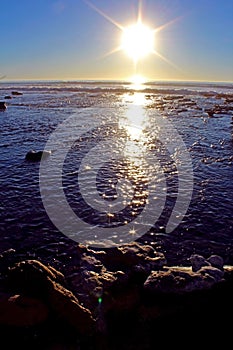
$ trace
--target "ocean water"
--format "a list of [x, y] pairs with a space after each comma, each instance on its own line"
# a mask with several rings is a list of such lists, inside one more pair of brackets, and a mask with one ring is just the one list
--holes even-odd
[[[122, 82], [96, 81], [59, 82], [0, 82], [0, 100], [6, 102], [8, 108], [0, 113], [0, 253], [12, 247], [20, 257], [34, 257], [63, 268], [75, 262], [75, 249], [77, 242], [106, 249], [135, 240], [149, 244], [165, 254], [171, 264], [185, 264], [192, 253], [199, 253], [207, 257], [212, 254], [220, 254], [226, 263], [233, 263], [233, 117], [233, 84], [221, 83], [196, 83], [152, 82], [138, 86]], [[45, 150], [51, 151], [51, 155], [39, 162], [26, 161], [25, 156], [29, 150]], [[23, 94], [15, 95], [11, 91], [17, 91]]]

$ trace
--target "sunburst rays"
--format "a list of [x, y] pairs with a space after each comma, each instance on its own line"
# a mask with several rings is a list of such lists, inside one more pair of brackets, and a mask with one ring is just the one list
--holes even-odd
[[160, 53], [157, 49], [153, 47], [152, 41], [155, 41], [155, 37], [158, 33], [179, 20], [184, 16], [179, 16], [168, 22], [158, 27], [152, 29], [145, 24], [142, 17], [142, 1], [140, 0], [138, 2], [138, 7], [137, 20], [132, 24], [128, 26], [124, 26], [120, 23], [115, 20], [110, 16], [100, 9], [96, 7], [93, 3], [88, 0], [84, 0], [87, 5], [108, 21], [118, 28], [121, 32], [123, 38], [125, 33], [129, 30], [129, 41], [130, 39], [130, 30], [135, 29], [135, 34], [139, 33], [139, 30], [142, 30], [141, 38], [143, 41], [143, 35], [147, 35], [147, 37], [145, 36], [147, 43], [141, 51], [140, 44], [136, 48], [136, 38], [135, 43], [131, 44], [131, 48], [127, 48], [127, 41], [125, 42], [122, 38], [118, 46], [107, 52], [102, 55], [102, 57], [106, 57], [120, 51], [124, 51], [131, 58], [134, 64], [135, 69], [135, 73], [136, 73], [138, 61], [142, 59], [146, 56], [150, 54], [154, 54], [162, 60], [177, 70], [181, 71], [181, 68]]

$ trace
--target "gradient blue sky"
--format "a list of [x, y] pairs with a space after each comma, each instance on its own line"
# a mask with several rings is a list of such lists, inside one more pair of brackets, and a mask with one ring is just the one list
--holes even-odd
[[[90, 7], [84, 0], [2, 0], [0, 28], [1, 38], [0, 65], [0, 76], [5, 76], [5, 80], [30, 79], [126, 79], [134, 74], [134, 66], [132, 60], [121, 51], [108, 55], [107, 53], [119, 46], [121, 30]], [[176, 20], [158, 33], [156, 39], [156, 50], [173, 64], [171, 64], [152, 54], [138, 63], [137, 72], [152, 80], [187, 80], [226, 81], [233, 82], [233, 0], [142, 0], [142, 17], [144, 22], [154, 28]], [[127, 26], [137, 20], [138, 6], [138, 0], [92, 0], [93, 4], [110, 17], [123, 26]]]

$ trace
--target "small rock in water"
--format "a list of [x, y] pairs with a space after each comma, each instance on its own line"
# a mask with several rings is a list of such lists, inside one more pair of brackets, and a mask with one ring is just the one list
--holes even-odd
[[25, 159], [29, 161], [39, 161], [42, 159], [42, 155], [44, 157], [49, 157], [47, 156], [51, 155], [51, 151], [40, 151], [30, 150], [26, 155]]
[[5, 102], [0, 102], [0, 110], [5, 110], [7, 107]]
[[12, 95], [23, 95], [23, 93], [16, 91], [12, 91]]

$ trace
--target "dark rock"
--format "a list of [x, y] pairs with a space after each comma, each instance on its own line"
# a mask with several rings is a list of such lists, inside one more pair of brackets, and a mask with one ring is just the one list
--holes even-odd
[[222, 257], [218, 255], [211, 255], [207, 260], [212, 266], [222, 270], [224, 265], [224, 262]]
[[[78, 340], [83, 339], [90, 341], [89, 347], [77, 344], [73, 348], [80, 348], [101, 350], [132, 349], [148, 350], [154, 348], [154, 341], [163, 340], [166, 344], [167, 334], [177, 335], [177, 345], [180, 341], [180, 330], [185, 329], [185, 334], [193, 335], [202, 334], [200, 330], [205, 329], [206, 325], [210, 325], [217, 332], [220, 327], [224, 328], [222, 335], [225, 335], [225, 323], [217, 321], [224, 318], [224, 314], [229, 315], [233, 312], [232, 300], [233, 284], [233, 266], [222, 266], [221, 257], [213, 255], [206, 259], [200, 255], [193, 255], [191, 259], [195, 270], [190, 266], [166, 266], [164, 255], [158, 255], [154, 249], [150, 246], [133, 243], [120, 247], [115, 250], [118, 254], [116, 260], [111, 250], [96, 251], [82, 245], [75, 250], [78, 256], [77, 265], [73, 266], [66, 277], [51, 266], [47, 266], [36, 260], [28, 260], [15, 263], [8, 271], [8, 286], [10, 294], [1, 298], [0, 305], [0, 328], [5, 325], [14, 325], [12, 314], [21, 315], [21, 307], [25, 300], [26, 312], [20, 324], [20, 316], [16, 316], [16, 326], [22, 324], [28, 326], [43, 323], [42, 328], [47, 326], [46, 320], [51, 323], [51, 319], [56, 321], [60, 326], [62, 332], [64, 324]], [[1, 254], [8, 260], [15, 253], [12, 249]], [[39, 302], [43, 306], [41, 315], [38, 309]], [[33, 315], [35, 316], [35, 323], [30, 323]], [[10, 312], [9, 317], [7, 313], [8, 307]], [[121, 266], [122, 270], [115, 269]], [[162, 334], [164, 330], [164, 339]]]
[[7, 106], [5, 102], [1, 102], [0, 100], [0, 110], [6, 110], [7, 108]]
[[7, 95], [3, 98], [8, 99], [12, 99], [12, 96], [8, 95]]
[[23, 327], [33, 326], [41, 323], [46, 321], [48, 317], [49, 311], [47, 306], [40, 300], [35, 298], [18, 295], [9, 296], [5, 295], [6, 296], [1, 296], [0, 301], [0, 324], [3, 325]]
[[12, 248], [9, 249], [4, 251], [0, 254], [0, 270], [2, 274], [6, 273], [8, 271], [8, 267], [12, 265], [17, 261], [16, 254], [16, 250]]
[[48, 295], [47, 299], [50, 306], [59, 317], [64, 320], [73, 327], [81, 334], [86, 334], [84, 335], [89, 336], [94, 333], [95, 329], [95, 321], [92, 316], [90, 311], [79, 303], [78, 299], [74, 295], [73, 293], [59, 284], [53, 281], [49, 285], [48, 291]]
[[208, 276], [213, 278], [214, 282], [215, 283], [219, 282], [224, 276], [224, 271], [221, 269], [211, 266], [203, 266], [198, 272], [204, 276]]
[[12, 95], [18, 96], [19, 95], [23, 95], [23, 93], [16, 91], [12, 91], [12, 93], [11, 91]]
[[9, 269], [8, 280], [9, 287], [13, 290], [20, 291], [22, 294], [37, 297], [47, 304], [50, 309], [60, 318], [72, 326], [81, 334], [93, 334], [95, 322], [90, 311], [81, 305], [78, 300], [72, 292], [65, 288], [62, 284], [66, 284], [63, 275], [51, 266], [47, 267], [37, 260], [28, 260], [15, 264], [13, 267]]
[[202, 256], [198, 254], [195, 254], [191, 255], [189, 259], [191, 263], [192, 267], [192, 271], [194, 272], [198, 271], [201, 267], [205, 266], [209, 266], [211, 265], [210, 262], [209, 262]]
[[25, 260], [27, 261], [22, 261], [13, 265], [13, 267], [9, 268], [7, 281], [10, 287], [17, 292], [22, 293], [26, 295], [34, 296], [42, 298], [47, 298], [47, 293], [48, 287], [52, 279], [58, 283], [65, 284], [64, 275], [52, 267], [50, 266], [48, 267], [36, 260]]
[[67, 280], [72, 288], [72, 290], [76, 290], [76, 294], [79, 300], [85, 305], [94, 313], [99, 306], [100, 300], [105, 299], [110, 300], [113, 288], [119, 284], [123, 290], [124, 286], [123, 280], [129, 280], [127, 275], [121, 271], [114, 272], [108, 271], [103, 267], [101, 271], [97, 272], [83, 268], [81, 263], [81, 267], [77, 269], [67, 276]]
[[107, 289], [103, 295], [102, 299], [102, 308], [104, 313], [110, 312], [113, 314], [119, 314], [125, 312], [132, 312], [140, 303], [140, 288], [130, 280], [125, 283], [117, 283], [117, 281], [114, 281], [111, 286]]
[[80, 264], [80, 268], [84, 271], [93, 271], [98, 272], [100, 273], [103, 269], [104, 268], [103, 265], [100, 260], [96, 260], [98, 259], [94, 256], [88, 255], [85, 253], [84, 253], [81, 259]]
[[108, 269], [113, 270], [125, 270], [130, 269], [134, 266], [142, 264], [144, 268], [146, 268], [149, 272], [153, 269], [158, 269], [163, 267], [166, 263], [166, 259], [164, 254], [155, 251], [153, 247], [149, 245], [145, 245], [135, 242], [133, 242], [113, 249], [112, 254], [100, 254], [99, 258]]
[[51, 153], [50, 151], [37, 151], [31, 150], [26, 154], [25, 159], [29, 161], [39, 161], [43, 158], [47, 158], [47, 157], [52, 154]]
[[161, 269], [166, 262], [164, 255], [155, 251], [153, 247], [149, 245], [144, 245], [134, 242], [106, 252], [105, 250], [97, 251], [93, 250], [81, 244], [78, 245], [79, 266], [68, 274], [67, 280], [77, 296], [79, 300], [91, 310], [94, 315], [99, 308], [101, 303], [101, 309], [103, 313], [111, 311], [117, 313], [132, 309], [139, 303], [140, 297], [140, 291], [144, 282], [152, 270]]
[[164, 271], [152, 271], [150, 275], [145, 282], [144, 285], [145, 290], [151, 293], [160, 293], [182, 295], [188, 292], [203, 291], [209, 289], [218, 283], [224, 281], [224, 271], [214, 267], [205, 265], [203, 266], [195, 272], [191, 268], [187, 267], [170, 267], [164, 268]]

